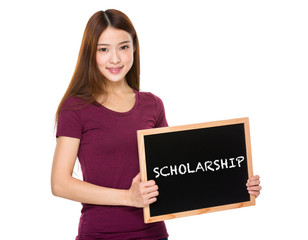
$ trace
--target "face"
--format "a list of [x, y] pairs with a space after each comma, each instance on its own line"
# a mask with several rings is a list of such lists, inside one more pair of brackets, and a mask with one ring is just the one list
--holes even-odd
[[118, 82], [125, 81], [125, 76], [132, 66], [134, 58], [133, 57], [134, 52], [133, 45], [133, 41], [129, 33], [123, 30], [116, 29], [111, 27], [109, 27], [100, 35], [97, 46], [96, 60], [98, 67], [100, 71], [109, 81], [114, 83]]

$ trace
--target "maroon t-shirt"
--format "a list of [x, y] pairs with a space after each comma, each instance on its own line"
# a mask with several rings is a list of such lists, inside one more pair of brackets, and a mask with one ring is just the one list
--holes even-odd
[[[80, 139], [80, 144], [78, 152], [78, 157], [81, 167], [84, 181], [106, 187], [120, 189], [129, 189], [133, 179], [139, 172], [139, 163], [136, 130], [168, 126], [165, 114], [163, 103], [160, 98], [149, 92], [140, 92], [134, 89], [136, 96], [136, 103], [130, 111], [123, 113], [113, 111], [99, 104], [94, 104], [86, 105], [82, 100], [75, 97], [69, 98], [62, 106], [58, 121], [57, 136], [66, 136]], [[142, 208], [138, 208], [123, 206], [104, 206], [87, 204], [83, 204], [79, 227], [77, 240], [108, 239], [115, 239], [119, 240], [132, 239], [142, 239], [155, 240], [168, 237], [168, 234], [164, 222], [145, 224], [143, 218], [143, 212]]]

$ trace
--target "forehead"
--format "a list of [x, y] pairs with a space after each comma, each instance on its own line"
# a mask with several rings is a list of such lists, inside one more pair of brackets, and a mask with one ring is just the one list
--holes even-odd
[[115, 45], [120, 43], [124, 41], [132, 41], [131, 35], [127, 32], [126, 31], [110, 27], [107, 28], [107, 29], [102, 32], [98, 40], [98, 44], [104, 44]]

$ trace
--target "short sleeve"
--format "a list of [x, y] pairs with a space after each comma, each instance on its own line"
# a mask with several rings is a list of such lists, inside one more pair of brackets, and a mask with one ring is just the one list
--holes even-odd
[[155, 127], [167, 127], [168, 125], [165, 113], [164, 105], [161, 99], [158, 97], [154, 95], [156, 104], [156, 120]]
[[65, 109], [60, 111], [58, 120], [56, 137], [63, 136], [76, 138], [81, 139], [82, 135], [82, 124], [81, 119], [78, 113], [78, 111], [74, 110]]

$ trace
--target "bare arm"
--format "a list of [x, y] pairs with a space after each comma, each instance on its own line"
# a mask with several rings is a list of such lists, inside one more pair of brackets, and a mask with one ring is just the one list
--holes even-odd
[[154, 181], [142, 182], [140, 180], [139, 174], [133, 179], [131, 187], [129, 190], [122, 190], [103, 187], [88, 183], [72, 177], [73, 169], [77, 156], [80, 140], [76, 138], [64, 137], [59, 137], [57, 143], [54, 155], [51, 177], [51, 183], [52, 193], [56, 196], [84, 203], [100, 205], [119, 205], [126, 206], [143, 207], [156, 201], [156, 196], [158, 195], [157, 186]]

